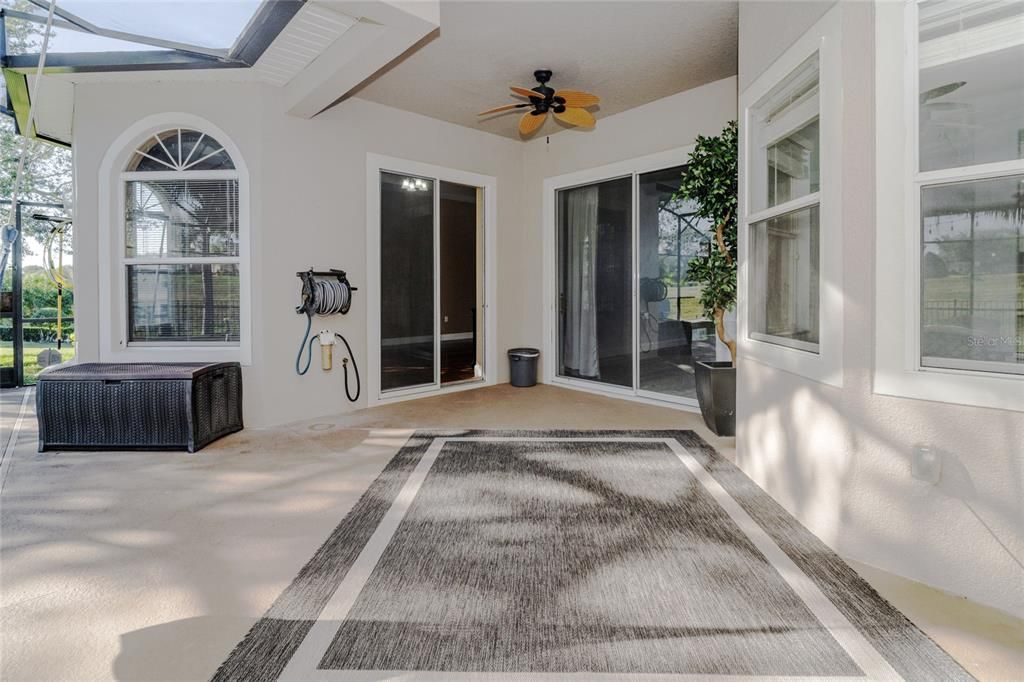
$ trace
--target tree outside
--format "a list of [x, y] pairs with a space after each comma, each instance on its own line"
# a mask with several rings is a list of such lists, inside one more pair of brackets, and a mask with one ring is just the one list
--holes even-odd
[[[53, 319], [57, 317], [57, 288], [42, 268], [44, 243], [53, 225], [45, 221], [32, 220], [30, 216], [36, 212], [59, 215], [60, 210], [24, 207], [22, 211], [23, 295], [25, 380], [30, 383], [41, 369], [38, 361], [40, 353], [56, 346], [57, 326]], [[26, 156], [19, 193], [19, 201], [66, 204], [72, 192], [71, 151], [59, 146], [30, 139], [25, 148]], [[10, 207], [23, 140], [16, 132], [13, 118], [0, 115], [0, 210], [0, 221], [5, 222], [9, 219]], [[13, 54], [37, 52], [41, 44], [43, 25], [10, 19], [6, 22], [8, 51]], [[13, 319], [6, 312], [0, 320], [0, 367], [13, 366]], [[63, 328], [62, 359], [68, 359], [72, 356], [73, 324], [65, 321]], [[0, 5], [27, 12], [33, 10], [33, 5], [26, 0], [0, 0]], [[63, 315], [66, 320], [73, 317], [73, 293], [66, 289], [63, 293]], [[66, 237], [64, 251], [65, 271], [70, 275], [71, 239]], [[8, 268], [0, 288], [7, 293], [12, 290], [12, 269]]]

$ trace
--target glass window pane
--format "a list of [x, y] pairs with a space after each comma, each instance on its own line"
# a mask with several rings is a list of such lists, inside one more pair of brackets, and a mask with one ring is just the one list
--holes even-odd
[[750, 335], [755, 338], [816, 351], [819, 337], [819, 210], [816, 205], [751, 225], [751, 274], [749, 283], [750, 317]]
[[440, 195], [439, 216], [440, 268], [441, 360], [441, 384], [472, 380], [483, 376], [484, 357], [482, 300], [484, 291], [483, 268], [483, 189], [444, 181], [439, 181]]
[[626, 177], [596, 184], [559, 191], [557, 199], [558, 212], [559, 350], [559, 375], [627, 387], [633, 387], [632, 266], [632, 198], [632, 177]]
[[237, 264], [155, 264], [128, 265], [129, 342], [199, 342], [237, 344], [239, 340], [239, 274]]
[[125, 244], [127, 257], [210, 257], [239, 255], [239, 209], [238, 180], [194, 180], [132, 181], [126, 182]]
[[381, 172], [381, 232], [380, 236], [381, 310], [381, 388], [387, 390], [433, 384], [435, 380], [434, 273], [434, 180]]
[[138, 172], [145, 171], [193, 170], [234, 170], [234, 164], [222, 145], [214, 138], [198, 131], [186, 129], [170, 129], [150, 137], [139, 147], [125, 170]]
[[801, 64], [763, 97], [750, 110], [751, 159], [750, 202], [752, 211], [759, 211], [819, 191], [820, 178], [819, 87], [819, 55], [815, 53]]
[[640, 355], [638, 385], [640, 389], [680, 397], [695, 398], [693, 365], [698, 360], [715, 360], [715, 346], [707, 331], [713, 325], [704, 319], [698, 305], [693, 304], [699, 297], [701, 288], [688, 282], [688, 264], [694, 256], [705, 252], [712, 237], [713, 225], [696, 215], [693, 204], [672, 198], [679, 187], [685, 166], [639, 175], [638, 230], [639, 298], [636, 323], [639, 331], [639, 347]]
[[774, 206], [819, 191], [820, 187], [820, 144], [818, 119], [815, 120], [767, 147], [767, 178], [768, 206]]
[[920, 170], [927, 171], [1024, 158], [1024, 32], [1020, 29], [1024, 16], [1024, 2], [972, 2], [933, 0], [919, 4], [919, 52]]
[[990, 180], [955, 183], [927, 187], [922, 190], [922, 363], [926, 366], [957, 367], [1016, 372], [1024, 371], [1024, 175]]

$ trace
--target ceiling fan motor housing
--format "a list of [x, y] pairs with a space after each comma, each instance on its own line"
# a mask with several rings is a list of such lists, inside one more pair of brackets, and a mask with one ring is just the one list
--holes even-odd
[[550, 109], [557, 113], [561, 113], [565, 111], [565, 102], [564, 98], [558, 97], [554, 97], [555, 90], [547, 85], [553, 75], [551, 70], [544, 69], [534, 71], [534, 76], [540, 85], [531, 89], [539, 94], [535, 101], [531, 98], [535, 108], [533, 113], [537, 115], [547, 113]]

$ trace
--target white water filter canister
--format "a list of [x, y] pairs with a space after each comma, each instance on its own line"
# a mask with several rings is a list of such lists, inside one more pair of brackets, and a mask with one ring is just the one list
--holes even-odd
[[321, 366], [324, 371], [330, 371], [333, 366], [333, 347], [335, 344], [335, 335], [329, 330], [323, 329], [318, 334], [321, 350]]

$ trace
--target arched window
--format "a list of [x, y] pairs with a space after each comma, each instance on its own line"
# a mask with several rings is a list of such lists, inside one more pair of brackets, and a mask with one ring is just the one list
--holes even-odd
[[126, 343], [130, 346], [240, 346], [242, 338], [241, 310], [244, 225], [240, 221], [239, 174], [231, 157], [219, 140], [204, 132], [186, 128], [171, 128], [148, 137], [137, 147], [120, 175], [124, 200], [122, 268], [126, 305]]

